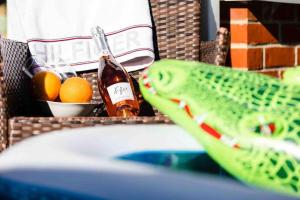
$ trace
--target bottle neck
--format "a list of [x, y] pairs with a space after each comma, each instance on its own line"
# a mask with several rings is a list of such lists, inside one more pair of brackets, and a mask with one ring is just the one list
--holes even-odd
[[99, 27], [96, 27], [92, 29], [92, 35], [96, 46], [100, 55], [100, 57], [107, 55], [113, 57], [108, 44], [107, 39], [103, 30]]

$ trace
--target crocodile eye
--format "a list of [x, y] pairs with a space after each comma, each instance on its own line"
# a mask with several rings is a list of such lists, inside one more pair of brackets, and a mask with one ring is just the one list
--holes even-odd
[[167, 71], [162, 71], [158, 73], [157, 78], [162, 85], [168, 85], [172, 82], [172, 78], [173, 76], [171, 72]]
[[271, 123], [267, 123], [259, 125], [258, 125], [253, 129], [254, 133], [261, 135], [268, 136], [270, 136], [274, 134], [276, 130], [277, 127], [276, 126], [274, 122], [269, 122]]
[[150, 70], [148, 76], [151, 83], [151, 85], [156, 91], [158, 93], [161, 95], [168, 95], [172, 94], [169, 92], [175, 92], [181, 87], [186, 84], [186, 80], [188, 76], [188, 73], [183, 68], [174, 66], [168, 66], [162, 67], [158, 66], [158, 67], [153, 66], [153, 67], [148, 70]]
[[246, 133], [257, 136], [270, 137], [277, 137], [281, 135], [281, 134], [285, 132], [289, 132], [288, 129], [289, 129], [284, 120], [282, 117], [273, 113], [253, 113], [245, 116], [240, 120], [239, 125], [240, 130], [245, 134]]
[[160, 71], [159, 73], [159, 78], [158, 76], [159, 81], [162, 81], [163, 77], [163, 75]]

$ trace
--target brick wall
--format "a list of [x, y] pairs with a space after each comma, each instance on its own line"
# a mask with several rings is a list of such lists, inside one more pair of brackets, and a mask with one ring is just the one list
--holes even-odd
[[254, 70], [276, 76], [280, 76], [282, 70], [291, 66], [300, 65], [300, 5], [292, 4], [275, 3], [265, 2], [221, 2], [221, 25], [229, 28], [231, 35], [231, 42], [230, 59], [228, 63], [230, 65], [234, 68], [249, 70]]

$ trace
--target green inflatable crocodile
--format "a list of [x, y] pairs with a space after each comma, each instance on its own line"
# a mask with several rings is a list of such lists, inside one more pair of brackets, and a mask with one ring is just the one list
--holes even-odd
[[[140, 79], [140, 86], [144, 98], [160, 111], [166, 114], [176, 123], [182, 126], [204, 146], [209, 155], [230, 173], [242, 181], [282, 192], [300, 196], [300, 89], [299, 84], [292, 81], [284, 81], [255, 73], [239, 71], [197, 62], [170, 60], [163, 60], [153, 64]], [[291, 71], [288, 75], [292, 79], [295, 73]]]

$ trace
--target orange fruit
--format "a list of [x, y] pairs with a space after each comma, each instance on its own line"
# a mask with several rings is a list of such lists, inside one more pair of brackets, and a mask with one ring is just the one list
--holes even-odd
[[58, 97], [60, 88], [61, 86], [61, 81], [60, 79], [55, 73], [47, 71], [42, 71], [35, 74], [32, 79], [33, 91], [34, 96], [38, 99], [43, 100], [53, 101]]
[[92, 87], [88, 81], [82, 78], [78, 77], [72, 77], [65, 80], [60, 89], [59, 95], [62, 102], [69, 103], [84, 103], [89, 102], [92, 98], [93, 92]]

